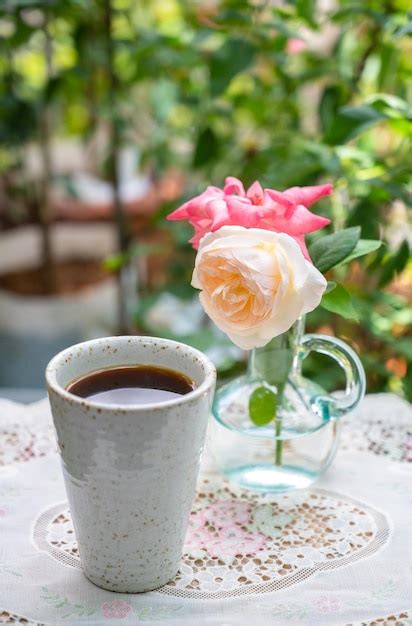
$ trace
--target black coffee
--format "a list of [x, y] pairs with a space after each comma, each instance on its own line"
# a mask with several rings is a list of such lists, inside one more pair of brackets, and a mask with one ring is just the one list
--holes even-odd
[[128, 405], [156, 403], [170, 400], [190, 392], [195, 388], [194, 382], [181, 373], [170, 369], [155, 366], [138, 365], [134, 366], [124, 366], [99, 370], [91, 373], [73, 382], [67, 387], [67, 391], [82, 398], [109, 405]]

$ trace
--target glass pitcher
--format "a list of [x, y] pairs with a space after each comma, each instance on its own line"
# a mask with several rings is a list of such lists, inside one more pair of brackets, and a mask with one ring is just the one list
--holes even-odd
[[[219, 389], [216, 394], [212, 411], [213, 415], [210, 432], [210, 451], [217, 465], [228, 478], [247, 488], [260, 491], [281, 492], [306, 487], [318, 479], [331, 463], [337, 450], [340, 419], [360, 402], [365, 392], [365, 374], [359, 358], [351, 348], [341, 340], [329, 336], [317, 334], [304, 334], [304, 320], [302, 317], [289, 331], [275, 338], [265, 347], [251, 351], [247, 373]], [[302, 376], [302, 362], [311, 351], [331, 356], [343, 369], [346, 376], [346, 389], [344, 393], [331, 395], [318, 385]], [[251, 420], [249, 404], [252, 393], [258, 388], [272, 391], [276, 399], [276, 415], [273, 421], [263, 426], [257, 425]]]

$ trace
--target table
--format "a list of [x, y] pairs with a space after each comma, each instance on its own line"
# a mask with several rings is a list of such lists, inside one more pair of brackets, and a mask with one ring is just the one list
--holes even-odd
[[27, 405], [0, 399], [0, 623], [39, 625], [143, 624], [177, 626], [277, 626], [412, 625], [412, 407], [391, 393], [367, 396], [359, 409], [341, 423], [341, 447], [332, 466], [319, 483], [311, 489], [284, 495], [256, 494], [231, 485], [216, 473], [206, 448], [180, 571], [175, 580], [156, 592], [136, 595], [116, 594], [98, 589], [83, 577], [57, 455], [49, 407], [46, 399]]

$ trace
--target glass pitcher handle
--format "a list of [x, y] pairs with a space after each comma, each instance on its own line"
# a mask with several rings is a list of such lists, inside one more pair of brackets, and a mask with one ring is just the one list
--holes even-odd
[[354, 409], [362, 399], [365, 393], [366, 383], [364, 370], [360, 360], [356, 353], [344, 342], [339, 339], [327, 335], [315, 334], [305, 334], [301, 340], [299, 357], [301, 361], [306, 358], [310, 352], [316, 352], [324, 354], [334, 359], [344, 371], [346, 376], [346, 393], [341, 397], [336, 397], [328, 395], [316, 398], [316, 404], [320, 402], [329, 409], [329, 417], [340, 417]]

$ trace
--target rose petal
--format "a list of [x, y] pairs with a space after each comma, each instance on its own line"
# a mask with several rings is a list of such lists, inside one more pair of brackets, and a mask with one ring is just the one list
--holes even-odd
[[265, 199], [263, 189], [259, 182], [255, 181], [249, 188], [246, 193], [246, 195], [253, 205], [262, 205]]
[[245, 196], [245, 192], [243, 184], [240, 180], [234, 177], [230, 176], [225, 178], [225, 185], [223, 189], [224, 194], [228, 195], [235, 194], [241, 196]]
[[283, 193], [296, 205], [302, 204], [306, 207], [309, 207], [323, 197], [331, 194], [333, 190], [333, 186], [328, 183], [323, 185], [300, 187], [293, 187], [288, 189]]
[[266, 194], [276, 203], [280, 205], [286, 209], [290, 209], [294, 207], [295, 203], [284, 194], [286, 193], [271, 189], [265, 189]]
[[229, 219], [229, 212], [228, 207], [225, 201], [221, 200], [212, 200], [207, 204], [207, 209], [210, 215], [211, 219], [211, 224], [210, 228], [212, 232], [220, 228], [224, 225], [228, 223]]
[[280, 233], [285, 233], [294, 237], [310, 233], [322, 228], [330, 223], [330, 220], [312, 213], [303, 205], [299, 205], [294, 210], [289, 220], [283, 216], [275, 215], [270, 217], [266, 217], [261, 223], [262, 227], [270, 229]]

